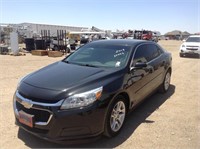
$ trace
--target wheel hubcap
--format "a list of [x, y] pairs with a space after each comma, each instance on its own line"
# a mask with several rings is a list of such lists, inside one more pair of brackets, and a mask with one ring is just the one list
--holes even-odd
[[112, 131], [116, 132], [120, 129], [123, 124], [125, 117], [126, 112], [126, 108], [124, 102], [120, 101], [116, 103], [112, 111], [110, 120], [110, 124]]
[[170, 83], [171, 76], [169, 72], [166, 74], [164, 85], [165, 90], [168, 90]]

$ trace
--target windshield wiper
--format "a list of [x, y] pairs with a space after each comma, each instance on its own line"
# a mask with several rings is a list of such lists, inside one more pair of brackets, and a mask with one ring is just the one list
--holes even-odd
[[89, 64], [83, 64], [79, 63], [71, 62], [64, 60], [63, 62], [70, 64], [73, 64], [82, 66], [93, 67], [97, 67], [97, 66]]
[[70, 62], [66, 60], [62, 60], [62, 62], [68, 63]]
[[97, 67], [97, 66], [89, 64], [83, 64], [83, 66], [92, 67]]

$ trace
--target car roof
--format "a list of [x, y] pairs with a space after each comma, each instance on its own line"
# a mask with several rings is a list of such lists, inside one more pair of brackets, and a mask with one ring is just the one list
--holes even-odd
[[90, 43], [99, 44], [107, 44], [118, 45], [133, 46], [143, 43], [155, 43], [151, 41], [142, 40], [130, 39], [112, 39], [110, 40], [99, 40], [93, 41]]

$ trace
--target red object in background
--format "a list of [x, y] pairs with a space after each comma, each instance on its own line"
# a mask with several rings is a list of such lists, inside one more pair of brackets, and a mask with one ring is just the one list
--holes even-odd
[[150, 31], [143, 31], [142, 38], [144, 40], [151, 40], [152, 38], [152, 32]]

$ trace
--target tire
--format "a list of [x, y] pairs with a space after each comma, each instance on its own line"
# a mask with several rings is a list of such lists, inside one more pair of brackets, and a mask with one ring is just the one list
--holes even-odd
[[181, 53], [178, 54], [180, 55], [178, 56], [183, 57], [183, 54]]
[[169, 69], [165, 75], [164, 79], [159, 89], [160, 94], [161, 93], [165, 93], [169, 90], [171, 77], [171, 73]]
[[108, 137], [113, 137], [115, 136], [119, 133], [123, 126], [126, 118], [127, 112], [127, 104], [125, 98], [122, 96], [117, 96], [114, 101], [110, 106], [107, 113], [105, 124], [105, 128], [104, 135]]

